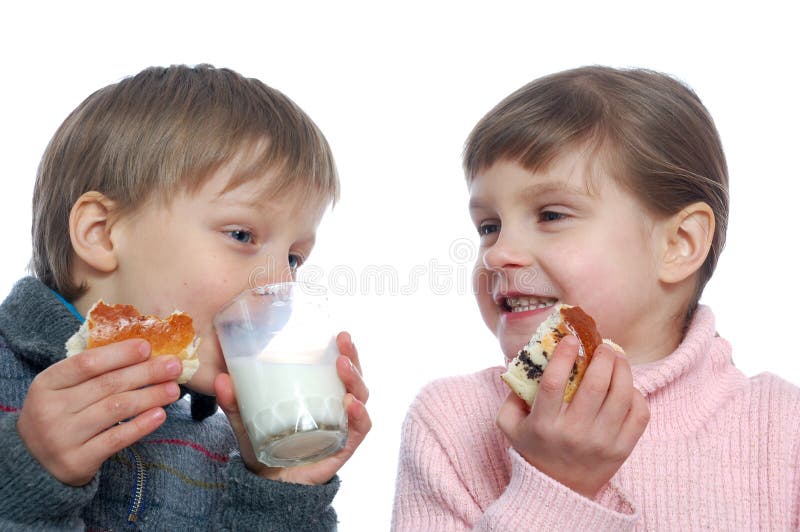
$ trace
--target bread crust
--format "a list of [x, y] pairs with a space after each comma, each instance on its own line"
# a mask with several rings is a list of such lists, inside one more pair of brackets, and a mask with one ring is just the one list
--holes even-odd
[[118, 304], [110, 306], [100, 300], [89, 314], [90, 326], [90, 335], [86, 348], [93, 348], [133, 338], [139, 338], [146, 339], [150, 344], [153, 356], [165, 354], [176, 354], [181, 352], [193, 341], [195, 334], [192, 318], [183, 312], [176, 312], [164, 319], [149, 315], [141, 315], [133, 305]]
[[577, 357], [564, 392], [564, 401], [570, 402], [575, 394], [596, 349], [604, 340], [597, 330], [596, 325], [592, 317], [587, 314], [578, 306], [569, 307], [561, 306], [562, 322], [569, 331], [577, 336], [579, 340], [579, 356]]
[[190, 379], [199, 366], [197, 355], [199, 340], [196, 336], [192, 318], [187, 314], [177, 311], [164, 319], [150, 315], [143, 315], [132, 305], [120, 304], [108, 305], [100, 299], [90, 310], [82, 327], [66, 343], [68, 357], [86, 350], [134, 338], [146, 339], [151, 347], [151, 356], [170, 355], [178, 356], [182, 360], [183, 371], [177, 382], [184, 383]]

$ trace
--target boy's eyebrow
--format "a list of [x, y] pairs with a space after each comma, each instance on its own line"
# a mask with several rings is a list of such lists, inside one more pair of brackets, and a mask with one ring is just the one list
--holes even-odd
[[250, 209], [259, 209], [263, 205], [263, 201], [261, 201], [257, 198], [253, 198], [243, 199], [233, 198], [224, 194], [221, 194], [216, 197], [214, 201], [225, 204], [244, 207]]

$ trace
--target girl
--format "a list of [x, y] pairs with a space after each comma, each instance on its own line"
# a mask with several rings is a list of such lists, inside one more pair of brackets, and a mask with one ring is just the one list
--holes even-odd
[[727, 168], [719, 137], [708, 112], [690, 89], [668, 76], [650, 71], [587, 67], [537, 79], [506, 98], [478, 123], [466, 143], [464, 162], [470, 193], [470, 212], [482, 243], [474, 275], [477, 302], [485, 323], [496, 336], [508, 363], [558, 302], [579, 305], [596, 319], [600, 333], [624, 347], [625, 356], [600, 346], [571, 404], [562, 402], [563, 390], [578, 351], [571, 336], [560, 343], [543, 375], [540, 390], [530, 411], [499, 379], [503, 366], [435, 382], [424, 388], [411, 407], [404, 426], [393, 518], [393, 530], [483, 530], [758, 529], [780, 530], [800, 527], [800, 431], [792, 415], [800, 406], [800, 390], [769, 374], [748, 379], [732, 365], [730, 344], [716, 334], [712, 310], [697, 303], [724, 245], [728, 208]]

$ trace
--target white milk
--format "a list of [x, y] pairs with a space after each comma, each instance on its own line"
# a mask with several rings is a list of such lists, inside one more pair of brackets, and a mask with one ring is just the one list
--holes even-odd
[[268, 465], [285, 465], [279, 460], [298, 461], [310, 455], [322, 453], [332, 447], [338, 448], [346, 437], [347, 420], [343, 404], [345, 389], [337, 374], [334, 357], [325, 364], [276, 363], [272, 360], [298, 360], [293, 356], [277, 356], [261, 354], [253, 357], [234, 357], [228, 359], [227, 365], [235, 385], [237, 398], [244, 423], [257, 454], [266, 463], [273, 459]]

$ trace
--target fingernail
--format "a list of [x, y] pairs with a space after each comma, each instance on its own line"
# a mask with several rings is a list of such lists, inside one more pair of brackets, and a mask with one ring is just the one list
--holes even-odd
[[351, 370], [356, 374], [360, 376], [362, 375], [351, 359], [348, 358], [348, 360]]
[[180, 361], [172, 359], [168, 362], [166, 366], [167, 372], [170, 374], [179, 374], [182, 369], [182, 365]]
[[179, 385], [174, 382], [170, 382], [166, 384], [165, 389], [168, 395], [171, 396], [176, 396], [179, 394], [180, 390]]
[[145, 341], [141, 342], [138, 349], [141, 355], [144, 356], [149, 356], [151, 348], [149, 342]]
[[577, 346], [578, 345], [578, 341], [577, 337], [571, 334], [565, 337], [562, 341], [566, 343], [567, 343], [567, 345]]

